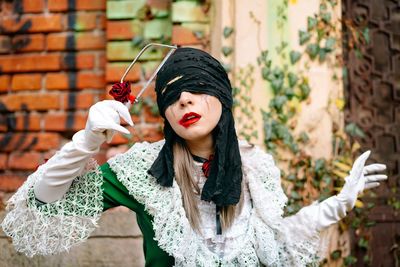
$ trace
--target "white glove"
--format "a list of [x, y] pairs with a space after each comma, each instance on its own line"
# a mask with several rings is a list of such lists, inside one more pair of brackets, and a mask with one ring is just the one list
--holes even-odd
[[73, 136], [72, 141], [66, 144], [48, 161], [41, 168], [46, 167], [45, 172], [39, 181], [37, 181], [34, 187], [34, 192], [37, 199], [43, 202], [48, 203], [53, 202], [61, 198], [68, 190], [74, 178], [81, 174], [87, 162], [92, 156], [98, 152], [101, 145], [106, 140], [110, 142], [115, 132], [118, 131], [127, 134], [131, 133], [128, 130], [120, 125], [120, 116], [129, 124], [133, 127], [133, 123], [128, 108], [120, 102], [113, 100], [105, 100], [95, 104], [89, 109], [89, 113], [85, 129], [78, 132]]
[[347, 212], [351, 210], [354, 207], [359, 193], [362, 193], [364, 189], [368, 189], [376, 187], [380, 185], [379, 181], [386, 180], [388, 176], [381, 174], [374, 174], [386, 170], [386, 165], [382, 164], [373, 164], [364, 166], [366, 161], [370, 154], [369, 150], [357, 158], [348, 177], [345, 178], [345, 183], [338, 195], [329, 198], [318, 204], [310, 206], [306, 213], [313, 214], [314, 219], [316, 220], [317, 230], [321, 230], [337, 222], [346, 216]]

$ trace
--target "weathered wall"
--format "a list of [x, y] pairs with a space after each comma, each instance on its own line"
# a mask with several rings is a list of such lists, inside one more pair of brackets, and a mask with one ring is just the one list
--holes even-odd
[[[114, 82], [119, 81], [126, 67], [143, 45], [141, 40], [188, 45], [208, 49], [210, 25], [209, 13], [210, 5], [207, 1], [129, 0], [108, 1], [104, 0], [26, 0], [22, 1], [2, 0], [0, 4], [0, 210], [0, 222], [4, 215], [4, 203], [35, 169], [48, 158], [77, 131], [84, 128], [88, 108], [98, 101], [108, 98], [107, 92]], [[15, 251], [9, 240], [0, 229], [0, 261], [3, 266], [143, 266], [142, 244], [140, 232], [137, 227], [134, 214], [126, 209], [106, 211], [101, 222], [101, 226], [86, 243], [60, 256], [27, 258]], [[101, 163], [111, 156], [126, 150], [133, 141], [155, 141], [162, 138], [161, 126], [163, 121], [154, 112], [155, 96], [150, 88], [144, 95], [144, 104], [132, 110], [135, 127], [131, 129], [132, 139], [117, 135], [109, 146], [105, 144], [96, 159]], [[160, 61], [162, 54], [159, 50], [144, 56], [126, 78], [133, 83], [133, 90], [136, 94], [142, 85]]]

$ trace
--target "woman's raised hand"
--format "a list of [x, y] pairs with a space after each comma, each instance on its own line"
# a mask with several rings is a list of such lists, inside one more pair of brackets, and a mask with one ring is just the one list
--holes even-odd
[[89, 113], [85, 129], [85, 138], [88, 146], [89, 144], [91, 149], [97, 149], [105, 141], [110, 142], [112, 139], [116, 131], [126, 134], [131, 134], [128, 130], [120, 125], [120, 117], [122, 117], [129, 125], [134, 126], [128, 109], [125, 105], [118, 101], [112, 100], [104, 100], [95, 104], [89, 109]]
[[369, 156], [371, 152], [367, 151], [360, 156], [356, 159], [350, 172], [349, 176], [345, 178], [346, 181], [341, 191], [337, 196], [339, 200], [344, 202], [348, 211], [352, 209], [354, 206], [358, 196], [358, 194], [363, 192], [363, 190], [373, 188], [378, 186], [381, 184], [378, 182], [388, 179], [386, 175], [381, 173], [386, 170], [386, 165], [377, 163], [365, 166], [365, 163]]

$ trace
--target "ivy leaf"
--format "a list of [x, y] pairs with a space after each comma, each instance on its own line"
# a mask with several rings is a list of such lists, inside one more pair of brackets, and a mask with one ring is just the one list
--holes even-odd
[[223, 46], [222, 48], [222, 52], [226, 58], [228, 56], [233, 52], [233, 48], [231, 47]]
[[269, 77], [271, 70], [270, 72], [270, 68], [264, 67], [262, 69], [262, 75], [263, 79], [268, 80], [269, 80], [269, 79], [270, 75]]
[[326, 58], [326, 56], [328, 52], [325, 48], [321, 48], [320, 50], [319, 48], [319, 54], [318, 52], [319, 58], [319, 62], [324, 62]]
[[289, 72], [288, 77], [289, 86], [291, 87], [291, 88], [295, 86], [298, 80], [298, 79], [297, 75], [291, 72]]
[[232, 69], [230, 64], [222, 64], [223, 67], [228, 74], [231, 70]]
[[271, 80], [271, 86], [275, 94], [278, 94], [280, 92], [283, 85], [283, 79], [279, 78], [278, 78]]
[[311, 36], [309, 32], [303, 31], [299, 31], [299, 41], [300, 45], [302, 45], [306, 43], [306, 42], [310, 40]]
[[290, 61], [292, 65], [296, 63], [301, 57], [301, 53], [296, 51], [291, 51], [290, 54]]
[[292, 191], [290, 195], [292, 196], [290, 197], [296, 200], [300, 200], [301, 198], [301, 197], [296, 191]]
[[363, 132], [361, 128], [360, 128], [354, 123], [348, 123], [350, 124], [346, 125], [345, 130], [347, 133], [354, 137], [358, 136], [359, 137], [363, 138], [365, 137], [365, 133]]
[[342, 254], [342, 251], [340, 250], [336, 250], [332, 252], [331, 255], [330, 254], [332, 260], [336, 260], [340, 258]]
[[366, 240], [366, 239], [362, 237], [358, 242], [358, 247], [366, 249], [368, 249], [368, 240]]
[[314, 58], [318, 55], [319, 51], [320, 50], [318, 45], [316, 44], [311, 44], [307, 45], [306, 51], [309, 55], [311, 59], [316, 59]]
[[331, 21], [331, 14], [329, 13], [322, 13], [321, 16], [322, 20], [327, 24]]
[[310, 31], [315, 28], [315, 27], [317, 24], [317, 19], [314, 17], [308, 17], [307, 20], [307, 27], [308, 31]]
[[350, 256], [345, 257], [344, 260], [344, 265], [346, 266], [350, 266], [356, 263], [357, 262], [357, 258], [355, 257], [350, 255]]
[[303, 100], [307, 98], [308, 97], [311, 90], [308, 84], [308, 83], [303, 82], [300, 86], [299, 85], [302, 95], [301, 99], [303, 99]]
[[228, 38], [233, 32], [235, 30], [231, 27], [226, 27], [228, 26], [224, 27], [223, 34], [224, 38]]
[[330, 37], [326, 39], [325, 48], [328, 52], [329, 52], [333, 51], [336, 41], [336, 39], [332, 37]]

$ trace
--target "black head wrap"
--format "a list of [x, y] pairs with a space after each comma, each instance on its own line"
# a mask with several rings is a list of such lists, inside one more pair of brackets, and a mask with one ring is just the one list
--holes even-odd
[[[240, 154], [232, 112], [232, 89], [227, 74], [221, 64], [214, 58], [206, 52], [192, 48], [178, 48], [166, 62], [157, 75], [155, 88], [157, 95], [157, 101], [160, 113], [164, 118], [167, 107], [179, 99], [183, 91], [206, 94], [217, 97], [222, 105], [222, 115], [213, 133], [215, 148], [214, 158], [211, 164], [209, 176], [202, 190], [201, 200], [212, 201], [219, 206], [236, 205], [240, 200], [242, 175]], [[165, 120], [164, 132], [165, 143], [158, 156], [149, 171], [157, 180], [160, 185], [168, 187], [172, 186], [174, 174], [172, 145], [176, 142], [185, 142], [173, 130], [169, 123]]]

